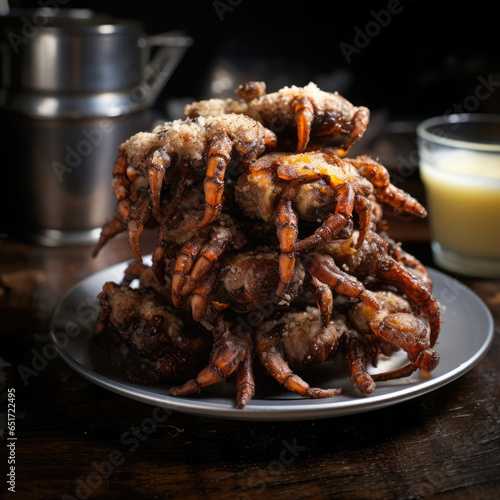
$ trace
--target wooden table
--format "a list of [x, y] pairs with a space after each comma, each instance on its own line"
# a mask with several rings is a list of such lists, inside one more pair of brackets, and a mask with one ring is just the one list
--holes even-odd
[[[104, 390], [78, 375], [48, 349], [47, 325], [49, 314], [61, 295], [72, 285], [97, 270], [131, 257], [126, 239], [113, 240], [94, 261], [89, 255], [91, 247], [43, 248], [5, 235], [0, 244], [1, 364], [1, 444], [0, 473], [4, 498], [43, 499], [117, 499], [204, 499], [299, 498], [338, 499], [500, 499], [500, 280], [461, 280], [484, 299], [495, 318], [495, 342], [485, 358], [466, 375], [440, 389], [402, 404], [357, 415], [312, 421], [275, 423], [226, 421], [166, 412]], [[415, 233], [410, 223], [404, 225], [407, 236], [414, 235], [405, 247], [432, 266], [425, 226]], [[12, 456], [6, 422], [7, 390], [15, 387], [15, 448]], [[8, 494], [9, 457], [15, 458], [15, 488], [17, 496]], [[47, 355], [40, 360], [35, 357], [45, 347]]]

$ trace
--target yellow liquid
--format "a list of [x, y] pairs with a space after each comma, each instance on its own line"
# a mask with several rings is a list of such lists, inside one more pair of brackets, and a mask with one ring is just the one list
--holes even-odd
[[500, 154], [457, 150], [436, 155], [433, 166], [421, 161], [421, 176], [426, 188], [430, 222], [433, 239], [449, 250], [467, 256], [486, 258], [500, 258]]

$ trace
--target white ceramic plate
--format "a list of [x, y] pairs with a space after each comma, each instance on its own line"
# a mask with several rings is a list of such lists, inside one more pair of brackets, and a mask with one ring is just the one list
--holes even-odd
[[[492, 343], [494, 328], [491, 313], [481, 299], [472, 291], [454, 279], [433, 269], [428, 270], [434, 282], [434, 293], [442, 307], [442, 328], [436, 347], [441, 357], [440, 363], [430, 377], [417, 372], [410, 377], [396, 381], [378, 382], [375, 391], [369, 396], [361, 395], [353, 389], [341, 360], [332, 360], [301, 374], [310, 385], [321, 387], [341, 387], [344, 391], [339, 397], [324, 399], [305, 399], [285, 390], [273, 380], [263, 381], [257, 388], [258, 393], [242, 411], [235, 407], [235, 391], [232, 384], [224, 382], [203, 389], [201, 393], [189, 397], [175, 398], [168, 395], [168, 386], [144, 386], [131, 383], [125, 371], [131, 368], [138, 370], [146, 366], [138, 356], [123, 345], [104, 343], [93, 336], [93, 325], [99, 309], [96, 298], [106, 281], [121, 282], [127, 263], [121, 263], [89, 276], [71, 289], [61, 298], [53, 313], [50, 326], [52, 340], [65, 362], [83, 376], [100, 386], [129, 398], [175, 411], [211, 417], [245, 420], [285, 421], [323, 418], [353, 414], [374, 410], [415, 398], [441, 387], [463, 375], [481, 360]], [[404, 353], [398, 354], [379, 365], [376, 371], [386, 371], [405, 364], [407, 360]]]

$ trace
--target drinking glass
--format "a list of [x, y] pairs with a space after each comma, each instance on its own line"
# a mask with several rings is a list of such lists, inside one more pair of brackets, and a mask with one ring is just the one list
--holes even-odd
[[490, 114], [454, 114], [427, 119], [418, 125], [417, 130], [420, 172], [425, 187], [432, 239], [432, 251], [435, 262], [444, 269], [467, 276], [486, 277], [500, 277], [500, 115]]

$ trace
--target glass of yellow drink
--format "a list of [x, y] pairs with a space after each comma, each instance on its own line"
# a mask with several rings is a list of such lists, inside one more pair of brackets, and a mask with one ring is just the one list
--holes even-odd
[[446, 270], [469, 276], [488, 277], [500, 277], [500, 115], [478, 114], [460, 114], [431, 118], [420, 123], [417, 128], [420, 174], [425, 187], [432, 239], [432, 249], [435, 262]]

